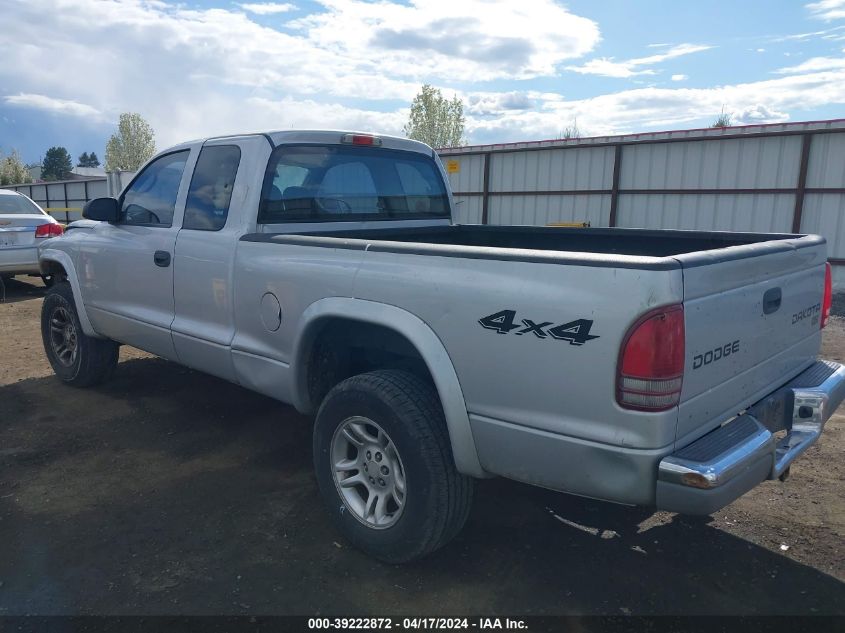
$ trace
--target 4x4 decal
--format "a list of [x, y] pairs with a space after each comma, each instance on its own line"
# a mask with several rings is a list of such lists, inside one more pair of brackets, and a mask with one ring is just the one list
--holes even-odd
[[551, 327], [554, 322], [536, 322], [530, 319], [521, 319], [521, 324], [515, 323], [516, 317], [516, 310], [503, 310], [484, 317], [478, 321], [481, 326], [487, 329], [493, 330], [500, 334], [507, 334], [512, 332], [517, 335], [533, 334], [538, 338], [543, 339], [550, 337], [554, 339], [567, 341], [572, 345], [581, 345], [600, 336], [589, 334], [593, 324], [593, 320], [579, 319]]

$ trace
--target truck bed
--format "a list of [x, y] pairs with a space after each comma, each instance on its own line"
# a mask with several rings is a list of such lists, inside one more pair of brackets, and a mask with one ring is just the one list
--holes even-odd
[[[317, 227], [313, 225], [285, 233], [282, 225], [259, 227], [266, 232], [246, 235], [240, 253], [243, 269], [272, 271], [273, 282], [290, 286], [298, 262], [307, 261], [309, 277], [318, 269], [348, 271], [346, 286], [332, 281], [331, 293], [405, 308], [430, 326], [449, 348], [465, 389], [469, 413], [587, 440], [652, 450], [676, 441], [686, 445], [743, 410], [811, 365], [819, 348], [819, 322], [826, 256], [824, 239], [814, 235], [772, 234], [628, 229], [461, 225], [394, 227]], [[638, 317], [657, 306], [683, 304], [685, 315], [686, 367], [680, 404], [675, 413], [650, 414], [650, 425], [631, 424], [629, 418], [642, 414], [621, 411], [615, 404], [615, 364], [625, 334]], [[478, 319], [510, 309], [518, 320], [553, 324], [589, 319], [597, 337], [585, 345], [589, 353], [561, 355], [559, 347], [526, 343], [527, 336], [499, 337], [493, 347]], [[741, 350], [716, 363], [703, 364], [727, 344]], [[594, 397], [583, 399], [574, 385], [589, 384]], [[777, 295], [774, 312], [764, 310], [767, 293]], [[268, 281], [260, 275], [251, 294], [263, 293]], [[532, 373], [532, 388], [525, 386], [526, 368], [543, 369]], [[497, 367], [493, 388], [489, 372], [478, 372], [479, 367]], [[570, 392], [560, 376], [578, 376]], [[259, 243], [284, 246], [274, 253]], [[548, 393], [558, 394], [562, 400], [550, 404]], [[599, 413], [595, 408], [599, 401], [609, 405]]]
[[253, 234], [242, 238], [251, 241], [279, 241], [337, 248], [339, 238], [346, 248], [451, 256], [530, 260], [540, 254], [543, 260], [555, 259], [563, 263], [577, 263], [571, 258], [586, 259], [593, 265], [603, 263], [618, 265], [623, 258], [629, 266], [652, 268], [679, 267], [681, 263], [672, 259], [680, 256], [684, 266], [694, 265], [697, 261], [710, 263], [791, 250], [823, 244], [824, 240], [818, 236], [774, 233], [766, 234], [752, 233], [614, 228], [583, 228], [471, 225], [442, 225], [438, 226], [394, 228], [343, 228], [336, 230], [315, 230], [290, 234], [281, 232]]

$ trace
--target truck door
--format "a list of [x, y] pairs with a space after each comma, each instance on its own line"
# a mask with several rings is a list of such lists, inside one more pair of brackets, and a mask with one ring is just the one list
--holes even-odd
[[78, 273], [83, 299], [94, 328], [109, 338], [138, 347], [165, 358], [176, 359], [170, 331], [174, 310], [172, 258], [188, 181], [186, 166], [190, 156], [190, 149], [183, 149], [162, 155], [147, 165], [135, 178], [119, 200], [120, 208], [119, 220], [115, 223], [99, 223], [93, 230], [92, 238], [79, 253]]
[[201, 149], [188, 191], [183, 222], [176, 241], [174, 268], [175, 317], [172, 326], [172, 335], [179, 362], [236, 383], [230, 350], [234, 329], [233, 289], [232, 282], [236, 248], [239, 237], [246, 232], [246, 215], [254, 221], [256, 210], [246, 214], [244, 207], [250, 192], [249, 177], [254, 174], [250, 164], [259, 154], [265, 161], [269, 147], [263, 137], [242, 137], [207, 141]]

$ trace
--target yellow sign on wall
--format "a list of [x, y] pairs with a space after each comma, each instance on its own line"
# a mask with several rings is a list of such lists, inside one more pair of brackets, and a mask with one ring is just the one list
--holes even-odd
[[446, 170], [448, 174], [457, 173], [460, 171], [460, 165], [459, 161], [452, 159], [446, 160]]

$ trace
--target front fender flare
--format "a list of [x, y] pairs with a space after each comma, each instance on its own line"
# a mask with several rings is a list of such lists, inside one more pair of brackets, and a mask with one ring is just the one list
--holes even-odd
[[454, 366], [443, 344], [431, 328], [423, 321], [409, 312], [393, 305], [353, 298], [334, 297], [319, 300], [309, 306], [303, 313], [295, 340], [294, 357], [293, 396], [297, 399], [296, 408], [302, 411], [313, 411], [317, 408], [309, 399], [306, 381], [306, 357], [319, 330], [320, 323], [329, 318], [344, 318], [370, 323], [391, 329], [406, 337], [415, 347], [426, 364], [435, 384], [444, 412], [457, 469], [463, 474], [476, 477], [488, 476], [481, 467], [471, 429], [464, 397]]
[[45, 263], [50, 262], [54, 262], [62, 266], [66, 273], [68, 281], [71, 285], [76, 309], [80, 324], [85, 335], [96, 338], [102, 338], [93, 328], [87, 314], [83, 301], [75, 266], [70, 256], [65, 252], [57, 249], [47, 248], [39, 249], [39, 265], [42, 271], [45, 272]]

